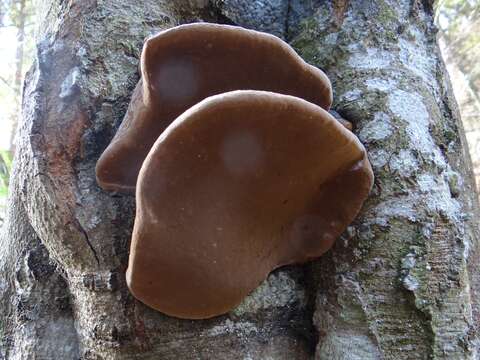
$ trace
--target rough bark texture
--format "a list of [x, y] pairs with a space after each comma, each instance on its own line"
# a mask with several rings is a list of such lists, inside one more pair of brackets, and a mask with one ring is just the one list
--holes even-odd
[[[1, 241], [0, 270], [1, 308], [0, 327], [2, 342], [0, 355], [8, 359], [312, 359], [477, 359], [480, 278], [474, 266], [480, 261], [477, 227], [473, 226], [476, 196], [471, 181], [471, 170], [456, 109], [436, 43], [431, 4], [427, 1], [316, 1], [284, 0], [264, 1], [228, 0], [134, 1], [130, 0], [65, 2], [60, 0], [44, 3], [36, 62], [27, 76], [23, 105], [24, 117], [19, 130], [8, 218]], [[271, 32], [289, 41], [307, 61], [324, 69], [333, 81], [336, 111], [355, 124], [354, 130], [366, 145], [376, 174], [376, 185], [359, 218], [338, 241], [334, 250], [315, 263], [275, 271], [235, 312], [206, 321], [188, 321], [169, 318], [146, 307], [128, 295], [124, 278], [134, 211], [134, 197], [105, 193], [96, 186], [93, 166], [121, 121], [138, 76], [138, 59], [144, 38], [162, 28], [195, 20], [229, 23]]]

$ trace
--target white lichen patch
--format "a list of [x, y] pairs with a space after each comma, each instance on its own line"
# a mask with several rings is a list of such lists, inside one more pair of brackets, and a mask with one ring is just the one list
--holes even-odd
[[376, 70], [389, 67], [393, 60], [393, 54], [387, 51], [374, 48], [368, 48], [362, 52], [358, 47], [353, 47], [355, 48], [351, 48], [353, 55], [349, 58], [348, 63], [349, 66], [354, 68], [361, 69], [374, 69]]
[[418, 281], [413, 275], [409, 274], [403, 278], [402, 283], [405, 288], [410, 291], [414, 291], [418, 289], [419, 285], [419, 283]]
[[391, 136], [393, 132], [393, 128], [391, 124], [390, 119], [388, 115], [382, 112], [379, 112], [374, 115], [374, 120], [369, 122], [363, 127], [358, 136], [362, 142], [366, 143], [383, 140]]
[[[417, 213], [416, 204], [422, 203], [430, 214], [440, 214], [444, 217], [454, 222], [460, 221], [464, 215], [461, 210], [461, 205], [451, 194], [448, 183], [443, 175], [436, 176], [429, 174], [421, 174], [417, 176], [418, 191], [411, 192], [408, 196], [392, 198], [381, 203], [375, 208], [375, 213], [370, 216], [373, 220], [372, 222], [381, 226], [387, 226], [391, 218], [404, 218], [416, 223], [419, 219], [419, 216], [424, 216]], [[429, 237], [432, 229], [429, 227], [424, 227], [424, 236]]]
[[401, 268], [404, 270], [409, 270], [413, 268], [416, 264], [416, 255], [414, 252], [410, 252], [402, 259]]
[[388, 98], [388, 104], [393, 114], [406, 122], [408, 132], [411, 137], [412, 145], [419, 149], [424, 147], [431, 148], [433, 144], [428, 128], [429, 124], [429, 115], [426, 108], [418, 94], [414, 94], [401, 90], [395, 90]]
[[434, 142], [429, 130], [430, 121], [430, 117], [426, 107], [422, 101], [420, 95], [414, 93], [401, 90], [396, 90], [388, 95], [388, 105], [392, 113], [399, 118], [407, 123], [406, 130], [411, 147], [415, 149], [425, 157], [436, 164], [439, 168], [445, 168], [446, 163], [439, 149]]
[[435, 226], [434, 222], [430, 221], [431, 222], [426, 222], [422, 224], [421, 232], [424, 238], [429, 239], [432, 237], [433, 232], [435, 228]]
[[366, 85], [368, 90], [376, 90], [384, 92], [389, 92], [391, 91], [397, 87], [397, 81], [393, 79], [389, 78], [385, 79], [379, 78], [370, 78], [372, 79], [367, 79], [365, 82]]
[[331, 33], [324, 37], [324, 43], [328, 45], [335, 45], [337, 42], [338, 37], [338, 33]]
[[402, 259], [401, 266], [401, 275], [400, 279], [403, 286], [406, 289], [413, 292], [420, 288], [420, 281], [416, 275], [416, 270], [424, 267], [424, 261], [421, 259], [417, 259], [418, 255], [415, 249], [413, 247], [410, 252]]
[[235, 322], [229, 319], [226, 319], [223, 324], [215, 326], [208, 330], [207, 335], [210, 336], [216, 336], [235, 333], [241, 335], [248, 335], [256, 333], [259, 331], [255, 324], [247, 321], [241, 321]]
[[377, 149], [374, 149], [368, 152], [368, 157], [371, 164], [374, 169], [379, 169], [386, 165], [389, 159], [390, 155], [387, 151], [381, 148]]
[[419, 165], [417, 160], [415, 156], [411, 151], [405, 149], [401, 149], [398, 155], [394, 155], [390, 158], [389, 163], [390, 170], [397, 173], [403, 177], [409, 177], [417, 171]]
[[438, 84], [435, 78], [436, 70], [435, 72], [436, 62], [435, 57], [428, 53], [427, 52], [428, 47], [426, 44], [426, 40], [424, 32], [416, 28], [409, 28], [407, 35], [408, 39], [404, 38], [405, 37], [400, 38], [398, 43], [400, 49], [399, 58], [403, 65], [416, 75], [422, 79], [427, 86], [433, 86], [433, 84]]
[[461, 209], [461, 205], [451, 195], [449, 186], [444, 177], [440, 176], [434, 176], [430, 174], [422, 174], [418, 176], [418, 183], [420, 192], [428, 196], [425, 202], [426, 207], [431, 211], [437, 213], [437, 211], [451, 220], [457, 220], [462, 216]]
[[290, 277], [287, 273], [281, 271], [270, 274], [268, 278], [246, 298], [244, 300], [237, 308], [233, 310], [234, 314], [239, 316], [246, 313], [255, 313], [260, 310], [263, 310], [274, 307], [285, 307], [298, 301], [301, 307], [305, 306], [306, 302], [306, 295], [305, 290]]
[[397, 197], [387, 200], [379, 204], [375, 209], [375, 213], [373, 217], [373, 223], [382, 226], [387, 226], [390, 219], [395, 218], [403, 218], [413, 222], [417, 222], [417, 214], [414, 205], [416, 203], [416, 199], [412, 199], [411, 197]]
[[80, 71], [78, 67], [74, 67], [65, 78], [61, 85], [61, 90], [59, 96], [62, 99], [73, 95], [78, 87], [79, 86], [80, 76]]
[[342, 102], [350, 102], [358, 100], [361, 97], [362, 93], [359, 89], [353, 89], [355, 90], [350, 90], [338, 96], [341, 103]]

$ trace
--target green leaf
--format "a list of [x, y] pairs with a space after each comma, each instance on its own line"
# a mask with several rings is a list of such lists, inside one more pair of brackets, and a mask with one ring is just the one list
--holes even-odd
[[0, 197], [6, 197], [8, 193], [8, 189], [10, 173], [12, 164], [12, 157], [9, 151], [1, 150], [0, 151]]

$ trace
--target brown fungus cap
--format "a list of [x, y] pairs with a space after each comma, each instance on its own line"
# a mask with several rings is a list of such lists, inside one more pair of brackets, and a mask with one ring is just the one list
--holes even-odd
[[141, 169], [136, 191], [137, 209], [126, 281], [134, 296], [151, 307], [172, 316], [193, 319], [209, 318], [229, 311], [241, 302], [273, 269], [286, 264], [301, 263], [320, 256], [329, 249], [337, 238], [358, 213], [372, 186], [373, 176], [364, 148], [356, 137], [320, 107], [295, 97], [260, 91], [235, 91], [208, 98], [185, 112], [170, 125], [154, 144]]
[[106, 190], [133, 192], [135, 188], [138, 172], [152, 145], [167, 126], [178, 116], [195, 104], [210, 96], [234, 90], [265, 90], [299, 97], [316, 104], [328, 110], [332, 101], [332, 92], [329, 80], [322, 71], [304, 62], [290, 46], [275, 36], [234, 26], [202, 23], [196, 23], [176, 27], [162, 32], [145, 42], [141, 60], [142, 78], [135, 90], [127, 113], [116, 135], [97, 163], [96, 173], [99, 185]]

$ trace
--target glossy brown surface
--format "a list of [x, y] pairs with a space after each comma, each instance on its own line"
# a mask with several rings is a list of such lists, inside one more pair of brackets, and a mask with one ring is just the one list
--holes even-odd
[[322, 71], [304, 62], [289, 45], [273, 35], [231, 26], [202, 23], [195, 23], [176, 27], [162, 32], [148, 40], [144, 46], [141, 63], [142, 79], [134, 91], [129, 109], [116, 135], [97, 163], [97, 181], [101, 187], [107, 190], [131, 192], [135, 189], [138, 172], [146, 155], [163, 130], [178, 116], [192, 106], [209, 96], [239, 89], [263, 90], [296, 96], [316, 104], [328, 110], [332, 100], [332, 92], [329, 80]]
[[322, 255], [355, 217], [372, 186], [373, 176], [364, 148], [356, 137], [320, 107], [295, 97], [259, 91], [236, 91], [207, 98], [177, 118], [154, 144], [141, 169], [137, 186], [137, 210], [126, 281], [134, 296], [151, 307], [175, 317], [197, 319], [212, 317], [229, 311], [256, 287], [273, 269], [286, 264], [304, 262]]

